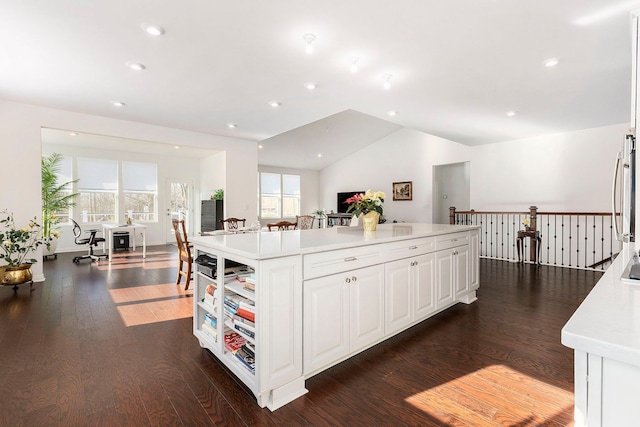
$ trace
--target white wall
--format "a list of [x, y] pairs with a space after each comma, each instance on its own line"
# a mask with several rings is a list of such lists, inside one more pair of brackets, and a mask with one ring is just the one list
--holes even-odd
[[610, 126], [473, 147], [471, 166], [471, 208], [476, 210], [525, 211], [531, 205], [536, 205], [542, 211], [610, 212], [611, 206], [611, 188], [614, 162], [617, 151], [621, 149], [629, 125], [627, 123]]
[[[41, 127], [46, 127], [151, 141], [175, 145], [185, 145], [222, 151], [226, 151], [225, 202], [228, 210], [243, 215], [255, 215], [257, 208], [257, 148], [255, 142], [170, 128], [142, 123], [71, 112], [0, 100], [0, 146], [3, 156], [3, 165], [0, 169], [0, 180], [4, 185], [0, 195], [0, 209], [6, 208], [14, 212], [17, 223], [26, 222], [35, 215], [41, 218], [41, 181], [40, 177], [41, 149]], [[45, 280], [42, 271], [42, 263], [38, 262], [31, 268], [36, 281]], [[126, 116], [126, 111], [117, 113]]]
[[[284, 174], [299, 175], [300, 177], [301, 193], [301, 215], [310, 214], [316, 210], [321, 209], [319, 191], [322, 186], [319, 180], [320, 172], [313, 170], [309, 170], [285, 168], [281, 168], [269, 166], [259, 165], [257, 170], [261, 172]], [[263, 225], [269, 222], [273, 222], [279, 219], [262, 220]]]
[[[384, 215], [388, 221], [411, 222], [432, 222], [432, 211], [433, 165], [470, 161], [471, 147], [411, 129], [403, 128], [326, 168], [320, 172], [321, 194], [321, 208], [337, 211], [336, 194], [342, 192], [364, 190], [384, 191], [387, 195], [384, 205]], [[392, 182], [413, 181], [413, 201], [392, 201]]]

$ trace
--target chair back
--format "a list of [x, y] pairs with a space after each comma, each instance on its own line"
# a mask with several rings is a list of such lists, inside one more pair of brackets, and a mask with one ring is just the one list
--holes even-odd
[[226, 219], [220, 220], [221, 223], [223, 228], [224, 229], [228, 231], [231, 230], [237, 230], [239, 227], [239, 223], [241, 222], [242, 223], [242, 227], [245, 227], [246, 221], [246, 219], [242, 219], [236, 218], [231, 217]]
[[310, 215], [305, 215], [301, 216], [296, 216], [296, 224], [297, 224], [296, 228], [302, 230], [312, 229], [315, 218], [314, 216]]
[[84, 242], [78, 242], [78, 240], [82, 234], [82, 230], [80, 226], [74, 219], [70, 218], [70, 219], [73, 223], [73, 234], [75, 238], [75, 243], [78, 244], [84, 244]]
[[177, 243], [178, 248], [181, 256], [184, 255], [191, 257], [190, 249], [185, 225], [184, 220], [173, 219], [172, 223]]
[[280, 230], [278, 231], [283, 231], [291, 229], [292, 230], [296, 228], [296, 223], [291, 222], [287, 221], [282, 221], [275, 223], [267, 224], [269, 231]]

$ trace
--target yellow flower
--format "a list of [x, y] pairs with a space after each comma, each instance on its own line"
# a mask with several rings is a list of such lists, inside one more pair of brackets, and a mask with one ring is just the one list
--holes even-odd
[[57, 231], [54, 231], [51, 233], [54, 237], [59, 238], [60, 236], [60, 232], [56, 230]]
[[10, 247], [12, 244], [13, 243], [9, 240], [5, 240], [4, 242], [3, 240], [3, 245], [7, 247]]
[[25, 227], [26, 228], [22, 228], [21, 231], [26, 232], [24, 233], [29, 232], [29, 229]]
[[52, 219], [56, 219], [57, 217], [57, 215], [55, 214], [51, 214], [50, 217]]
[[386, 197], [385, 193], [381, 191], [379, 191], [375, 193], [374, 197], [377, 198], [381, 199], [385, 199]]
[[[29, 223], [29, 227], [32, 228], [35, 226], [35, 222], [31, 221]], [[23, 230], [25, 230], [24, 228]]]

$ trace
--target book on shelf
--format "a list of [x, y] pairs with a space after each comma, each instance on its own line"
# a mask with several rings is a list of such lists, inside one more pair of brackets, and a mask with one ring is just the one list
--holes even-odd
[[203, 318], [204, 316], [204, 322], [208, 324], [213, 328], [216, 328], [217, 323], [217, 319], [215, 317], [208, 313], [204, 313]]
[[226, 291], [224, 295], [224, 303], [231, 308], [237, 310], [240, 306], [240, 304], [253, 305], [252, 301], [232, 291]]
[[205, 322], [201, 325], [201, 330], [208, 335], [215, 341], [217, 341], [217, 329], [213, 327], [209, 324]]
[[255, 273], [251, 273], [245, 278], [245, 282], [255, 285], [256, 281], [255, 277]]
[[248, 342], [247, 341], [243, 347], [245, 351], [253, 357], [255, 358], [255, 347], [252, 343]]
[[253, 331], [242, 325], [243, 324], [234, 323], [234, 328], [240, 332], [241, 332], [250, 337], [251, 338], [255, 338], [255, 331]]
[[244, 309], [243, 308], [239, 308], [234, 314], [236, 314], [241, 317], [251, 321], [255, 323], [255, 313]]
[[237, 308], [241, 308], [248, 311], [255, 313], [255, 306], [253, 302], [254, 301], [247, 300], [245, 301], [240, 301], [239, 303], [239, 307]]
[[234, 331], [230, 331], [225, 332], [224, 339], [224, 345], [227, 350], [234, 353], [245, 344], [245, 339], [238, 333]]
[[244, 282], [243, 287], [243, 288], [251, 291], [255, 291], [255, 285], [254, 283]]
[[240, 360], [244, 366], [248, 369], [253, 373], [255, 372], [255, 356], [253, 356], [247, 351], [245, 346], [241, 346], [235, 353], [236, 358]]
[[252, 321], [244, 318], [236, 314], [231, 317], [232, 322], [235, 323], [240, 323], [244, 325], [253, 329], [255, 329], [255, 322]]

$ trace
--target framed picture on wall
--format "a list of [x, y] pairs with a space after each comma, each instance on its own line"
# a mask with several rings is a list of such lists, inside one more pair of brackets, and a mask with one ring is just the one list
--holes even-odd
[[412, 200], [412, 180], [407, 182], [393, 182], [393, 200], [395, 201]]

